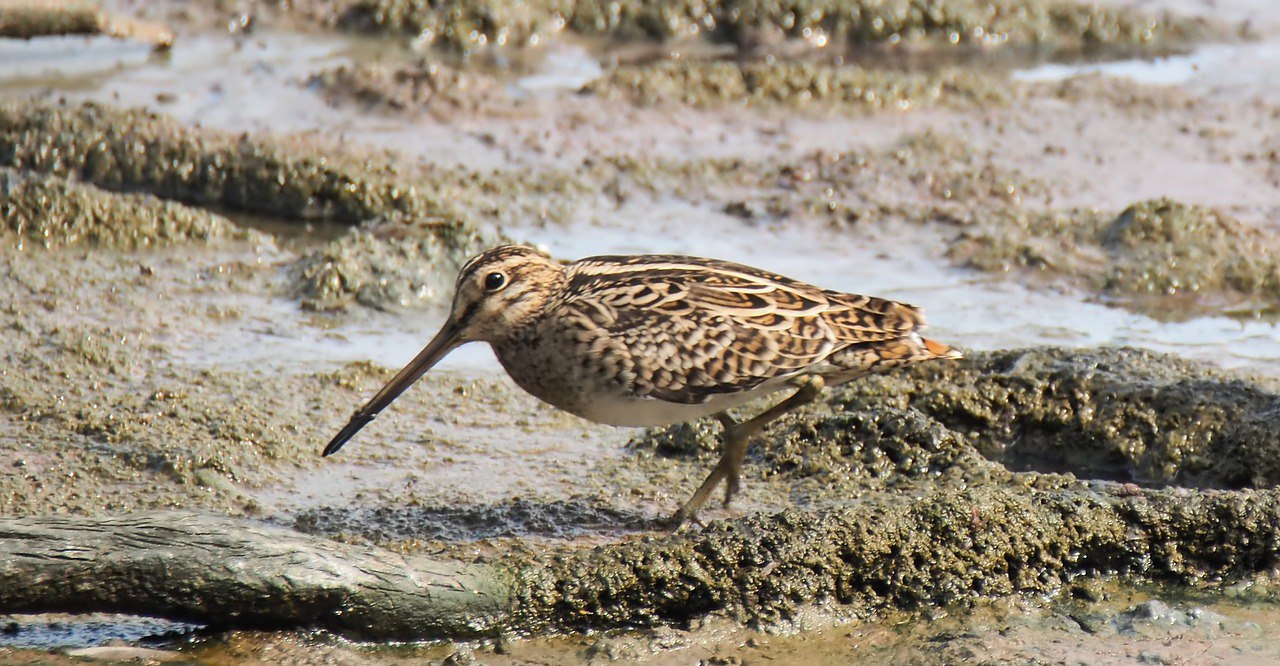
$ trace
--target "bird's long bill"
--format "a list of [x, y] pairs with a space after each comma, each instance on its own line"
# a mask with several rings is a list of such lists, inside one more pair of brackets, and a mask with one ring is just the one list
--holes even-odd
[[371, 399], [360, 409], [356, 410], [348, 422], [336, 436], [327, 445], [322, 454], [328, 456], [336, 452], [379, 413], [451, 351], [462, 342], [458, 339], [459, 328], [450, 320], [424, 349]]

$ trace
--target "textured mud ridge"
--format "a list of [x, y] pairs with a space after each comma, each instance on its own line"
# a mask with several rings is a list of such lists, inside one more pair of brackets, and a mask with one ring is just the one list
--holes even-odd
[[[804, 605], [821, 601], [856, 616], [888, 608], [910, 609], [966, 602], [981, 596], [1054, 593], [1078, 576], [1122, 576], [1179, 583], [1245, 577], [1271, 569], [1280, 559], [1280, 496], [1272, 489], [1221, 491], [1190, 488], [1143, 489], [1132, 484], [1082, 480], [1160, 475], [1160, 479], [1214, 487], [1240, 484], [1240, 469], [1276, 468], [1270, 438], [1257, 424], [1275, 414], [1280, 397], [1266, 388], [1170, 357], [1125, 349], [1082, 351], [1041, 349], [978, 354], [965, 362], [872, 379], [838, 394], [830, 405], [794, 417], [757, 445], [747, 472], [812, 477], [827, 491], [798, 499], [814, 507], [715, 523], [703, 531], [554, 557], [524, 571], [522, 623], [573, 629], [686, 623], [707, 612], [722, 612], [746, 622], [794, 621]], [[645, 441], [668, 454], [702, 450], [696, 429], [685, 427], [656, 433]], [[1017, 463], [1011, 471], [991, 458]], [[1053, 473], [1015, 470], [1052, 467]]]
[[[349, 234], [300, 258], [292, 268], [295, 294], [317, 309], [335, 309], [354, 302], [385, 308], [437, 301], [461, 261], [487, 243], [469, 221], [468, 213], [412, 184], [391, 162], [329, 156], [314, 148], [291, 148], [207, 130], [184, 127], [163, 115], [91, 104], [69, 106], [30, 102], [0, 107], [0, 166], [11, 168], [10, 180], [22, 186], [8, 189], [6, 212], [10, 227], [57, 238], [88, 235], [122, 249], [159, 244], [175, 234], [195, 234], [194, 225], [209, 213], [139, 196], [117, 197], [99, 189], [144, 193], [193, 205], [279, 216], [291, 220], [328, 219], [360, 226]], [[59, 213], [103, 211], [89, 229], [71, 228]], [[126, 205], [136, 210], [137, 217], [102, 219], [107, 207]], [[79, 181], [55, 188], [55, 181], [36, 173]], [[48, 206], [54, 217], [41, 218], [40, 206]], [[38, 197], [26, 207], [18, 196]], [[44, 191], [32, 191], [35, 182], [46, 183]]]
[[1036, 490], [991, 486], [957, 490], [934, 490], [915, 497], [885, 493], [814, 513], [796, 510], [713, 524], [696, 535], [642, 541], [558, 557], [523, 568], [519, 625], [535, 629], [575, 629], [684, 624], [710, 612], [726, 613], [744, 622], [766, 624], [797, 619], [804, 607], [818, 601], [858, 617], [889, 608], [914, 610], [937, 605], [962, 604], [983, 596], [1055, 593], [1077, 576], [1121, 574], [1158, 581], [1191, 582], [1210, 577], [1242, 577], [1274, 567], [1280, 553], [1280, 500], [1274, 491], [1206, 493], [1184, 490], [1148, 491], [1122, 494], [1075, 490]]
[[323, 12], [347, 27], [393, 31], [413, 35], [421, 41], [459, 49], [488, 45], [521, 45], [538, 42], [561, 30], [626, 39], [666, 39], [701, 34], [742, 45], [788, 39], [819, 40], [823, 44], [871, 45], [905, 40], [953, 44], [962, 42], [986, 45], [1016, 44], [1089, 45], [1132, 45], [1182, 38], [1199, 31], [1195, 22], [1053, 0], [929, 0], [922, 2], [884, 2], [873, 0], [834, 3], [821, 0], [797, 3], [722, 1], [700, 3], [623, 1], [617, 2], [549, 0], [497, 6], [485, 3], [460, 3], [443, 6], [423, 0], [358, 0], [336, 3]]
[[1247, 299], [1276, 300], [1280, 295], [1280, 239], [1272, 232], [1254, 227], [1211, 209], [1163, 199], [1138, 202], [1114, 216], [1092, 211], [1040, 212], [1015, 211], [983, 220], [974, 231], [967, 231], [951, 248], [950, 257], [966, 266], [991, 271], [1019, 270], [1061, 276], [1121, 301], [1146, 298], [1148, 303], [1160, 308], [1150, 297], [1177, 296], [1182, 303], [1199, 301], [1209, 306]]
[[560, 538], [579, 536], [604, 529], [633, 529], [647, 525], [647, 518], [638, 511], [627, 511], [607, 503], [604, 499], [584, 497], [552, 502], [517, 498], [498, 503], [469, 506], [376, 507], [372, 509], [325, 507], [304, 511], [295, 521], [294, 528], [307, 533], [332, 534], [341, 537], [355, 537], [377, 543], [409, 542], [430, 539], [471, 540], [504, 537], [542, 536]]
[[378, 63], [356, 63], [338, 66], [313, 75], [309, 84], [318, 88], [331, 103], [350, 101], [371, 107], [395, 111], [446, 110], [451, 113], [480, 111], [499, 103], [510, 104], [510, 99], [503, 87], [495, 79], [478, 75], [473, 71], [424, 59], [412, 64]]
[[105, 188], [145, 192], [182, 201], [302, 219], [332, 219], [353, 224], [380, 217], [404, 216], [440, 222], [440, 233], [458, 232], [460, 223], [449, 207], [393, 177], [388, 166], [371, 163], [338, 166], [339, 159], [312, 149], [299, 148], [296, 155], [246, 136], [237, 138], [209, 130], [187, 128], [162, 115], [139, 110], [116, 109], [91, 103], [65, 106], [30, 101], [0, 107], [0, 165], [74, 177]]
[[222, 216], [148, 195], [122, 194], [44, 174], [0, 168], [0, 219], [3, 230], [14, 235], [19, 250], [28, 242], [50, 248], [81, 244], [125, 250], [162, 246], [187, 241], [205, 241], [221, 238], [247, 240], [253, 235], [239, 228]]
[[[1089, 351], [1039, 348], [975, 353], [960, 361], [864, 378], [835, 393], [827, 404], [783, 420], [750, 455], [767, 476], [814, 477], [824, 490], [815, 500], [849, 497], [886, 484], [923, 483], [962, 487], [988, 482], [1070, 486], [1079, 478], [1143, 484], [1223, 488], [1268, 487], [1280, 482], [1275, 474], [1280, 451], [1267, 451], [1272, 439], [1265, 426], [1280, 427], [1280, 395], [1268, 387], [1170, 355], [1125, 348], [1107, 348]], [[685, 426], [651, 432], [634, 445], [666, 456], [706, 455], [716, 447], [716, 432], [709, 426]]]
[[616, 68], [606, 76], [591, 83], [583, 90], [611, 98], [621, 98], [644, 104], [675, 101], [695, 106], [706, 106], [736, 102], [798, 105], [813, 104], [902, 110], [919, 107], [942, 106], [961, 108], [1004, 103], [1010, 98], [1009, 82], [968, 69], [950, 69], [933, 72], [906, 72], [888, 69], [853, 66], [835, 67], [803, 62], [744, 64], [728, 62], [683, 61], [647, 66], [629, 66]]

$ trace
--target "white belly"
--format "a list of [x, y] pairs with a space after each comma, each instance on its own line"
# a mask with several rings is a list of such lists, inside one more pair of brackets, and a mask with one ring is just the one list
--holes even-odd
[[747, 392], [714, 396], [702, 404], [687, 404], [668, 402], [650, 398], [638, 399], [609, 395], [598, 395], [586, 404], [570, 410], [583, 418], [600, 423], [618, 426], [643, 427], [660, 426], [691, 421], [742, 405], [752, 400], [788, 387], [783, 381], [772, 385], [765, 385]]

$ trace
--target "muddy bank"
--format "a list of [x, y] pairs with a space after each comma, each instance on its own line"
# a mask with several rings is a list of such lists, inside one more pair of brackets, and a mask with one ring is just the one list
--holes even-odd
[[213, 130], [185, 127], [163, 115], [137, 109], [122, 109], [89, 103], [74, 106], [25, 101], [0, 107], [0, 165], [74, 177], [103, 188], [144, 192], [185, 202], [301, 219], [329, 219], [354, 224], [376, 218], [395, 217], [434, 222], [440, 235], [466, 233], [451, 206], [397, 178], [392, 164], [331, 154], [316, 147], [297, 145], [288, 149], [246, 135], [235, 137]]
[[818, 49], [829, 44], [848, 47], [907, 42], [939, 45], [972, 44], [989, 47], [1010, 44], [1075, 48], [1100, 45], [1127, 46], [1173, 41], [1201, 33], [1200, 23], [1166, 14], [1147, 15], [1132, 10], [1104, 8], [1054, 0], [1002, 0], [996, 3], [967, 0], [938, 0], [922, 3], [886, 3], [867, 0], [845, 3], [747, 3], [732, 1], [687, 4], [676, 2], [561, 2], [557, 0], [501, 7], [464, 3], [442, 7], [420, 0], [349, 0], [330, 4], [302, 5], [302, 10], [349, 28], [396, 32], [415, 37], [418, 42], [458, 49], [494, 46], [537, 44], [561, 31], [620, 39], [670, 39], [707, 34], [711, 39], [752, 47], [802, 39]]
[[[460, 261], [502, 236], [483, 226], [569, 221], [590, 210], [671, 193], [714, 201], [727, 213], [753, 221], [823, 220], [849, 226], [925, 223], [947, 236], [948, 257], [958, 265], [996, 273], [1022, 272], [1047, 285], [1066, 281], [1119, 305], [1161, 317], [1184, 318], [1190, 314], [1258, 307], [1280, 294], [1279, 240], [1268, 230], [1251, 227], [1217, 211], [1168, 200], [1139, 202], [1119, 213], [1053, 209], [1054, 190], [1048, 184], [994, 164], [995, 157], [953, 137], [932, 132], [911, 136], [888, 150], [842, 153], [820, 152], [803, 159], [759, 163], [736, 160], [587, 159], [573, 168], [516, 168], [490, 172], [397, 166], [394, 158], [358, 162], [347, 156], [328, 157], [311, 148], [299, 151], [178, 125], [162, 116], [93, 105], [63, 107], [32, 103], [7, 106], [0, 115], [0, 163], [14, 168], [68, 176], [105, 189], [138, 191], [218, 209], [236, 209], [300, 219], [333, 219], [361, 226], [327, 245], [310, 248], [290, 267], [291, 293], [316, 310], [337, 310], [356, 304], [385, 309], [434, 305], [445, 299]], [[139, 226], [119, 236], [137, 237], [134, 246], [163, 241], [142, 215]], [[864, 91], [861, 100], [868, 104], [893, 103], [895, 93]]]
[[40, 245], [48, 249], [80, 244], [122, 250], [158, 247], [186, 241], [209, 241], [214, 239], [251, 240], [266, 242], [266, 238], [237, 227], [223, 216], [148, 195], [121, 194], [37, 172], [22, 172], [0, 167], [0, 220], [4, 225], [3, 230], [15, 238], [16, 248], [20, 250], [28, 243]]
[[[908, 486], [963, 488], [980, 485], [1034, 485], [1041, 488], [1081, 488], [1081, 480], [1102, 480], [1160, 487], [1170, 485], [1206, 488], [1267, 488], [1280, 482], [1274, 474], [1279, 453], [1268, 451], [1267, 427], [1279, 427], [1280, 397], [1273, 388], [1168, 355], [1133, 349], [1072, 350], [1043, 348], [973, 353], [961, 361], [864, 378], [836, 392], [827, 403], [781, 420], [749, 455], [765, 478], [784, 478], [803, 485], [806, 502], [820, 503]], [[709, 458], [718, 438], [713, 427], [683, 425], [651, 432], [633, 444], [641, 451], [651, 450], [661, 456]]]
[[[827, 405], [820, 405], [779, 423], [749, 455], [748, 484], [779, 477], [791, 479], [800, 508], [714, 523], [704, 530], [672, 538], [655, 538], [558, 556], [523, 573], [521, 618], [535, 625], [577, 629], [686, 623], [707, 612], [723, 612], [744, 622], [793, 621], [810, 602], [830, 603], [855, 616], [888, 608], [909, 609], [964, 603], [983, 596], [1055, 593], [1077, 577], [1120, 576], [1183, 583], [1245, 577], [1271, 569], [1280, 557], [1279, 502], [1274, 479], [1241, 476], [1241, 470], [1275, 469], [1276, 452], [1266, 450], [1271, 438], [1257, 425], [1276, 415], [1280, 396], [1266, 387], [1171, 357], [1128, 349], [1085, 351], [1041, 349], [974, 354], [969, 360], [870, 378], [837, 393]], [[637, 442], [638, 450], [682, 458], [706, 449], [696, 430], [682, 425]], [[1240, 484], [1258, 482], [1254, 490], [1208, 490]], [[1178, 484], [1178, 488], [1144, 489], [1130, 481], [1159, 486]]]
[[[11, 167], [13, 183], [58, 182], [49, 176], [81, 181], [37, 192], [29, 185], [8, 191], [10, 227], [32, 233], [68, 236], [92, 233], [99, 243], [125, 249], [160, 244], [173, 234], [192, 233], [193, 222], [177, 218], [209, 216], [208, 212], [136, 195], [122, 197], [103, 190], [138, 192], [210, 209], [249, 212], [298, 221], [331, 220], [363, 227], [298, 259], [290, 271], [296, 281], [293, 292], [315, 309], [336, 309], [353, 302], [384, 308], [437, 302], [463, 260], [489, 242], [471, 224], [476, 217], [429, 188], [435, 184], [400, 175], [394, 161], [327, 153], [319, 147], [297, 146], [183, 126], [160, 114], [91, 104], [67, 105], [27, 102], [0, 107], [0, 165]], [[86, 216], [110, 201], [128, 202], [135, 214], [104, 219]], [[21, 203], [34, 195], [41, 210]], [[71, 229], [68, 225], [87, 226], [97, 231]]]
[[490, 111], [492, 107], [508, 107], [511, 101], [497, 79], [478, 75], [472, 71], [427, 59], [412, 63], [354, 63], [315, 73], [308, 83], [322, 91], [326, 99], [333, 104], [353, 102], [379, 110], [403, 112], [430, 112], [442, 115]]
[[973, 220], [976, 228], [962, 233], [950, 249], [950, 257], [963, 265], [987, 271], [1024, 273], [1066, 278], [1084, 288], [1108, 296], [1116, 302], [1175, 316], [1189, 304], [1203, 308], [1224, 308], [1244, 302], [1269, 303], [1280, 297], [1280, 240], [1273, 231], [1248, 225], [1215, 210], [1162, 199], [1139, 202], [1114, 215], [1090, 210], [1055, 212], [1011, 211], [1005, 215]]
[[797, 620], [806, 606], [823, 602], [855, 617], [892, 608], [913, 610], [966, 603], [983, 596], [1055, 593], [1074, 577], [1122, 574], [1153, 580], [1189, 582], [1211, 577], [1236, 578], [1267, 570], [1276, 565], [1280, 500], [1274, 491], [1206, 494], [1185, 490], [1123, 492], [1053, 491], [991, 486], [960, 490], [934, 490], [915, 497], [886, 493], [815, 513], [796, 510], [716, 523], [696, 534], [600, 548], [536, 563], [520, 573], [518, 623], [534, 628], [581, 629], [686, 624], [706, 613], [727, 613], [743, 622], [767, 624]]
[[164, 26], [106, 12], [97, 3], [86, 0], [64, 0], [60, 2], [47, 0], [6, 0], [0, 3], [0, 38], [28, 38], [56, 35], [108, 35], [116, 37], [138, 39], [152, 44], [159, 50], [172, 46], [173, 37], [172, 32]]
[[921, 107], [971, 108], [1008, 102], [1012, 92], [1008, 81], [966, 69], [915, 72], [854, 66], [835, 67], [803, 62], [745, 64], [729, 62], [682, 61], [643, 66], [619, 67], [586, 86], [582, 91], [614, 99], [623, 99], [642, 104], [677, 102], [700, 107], [732, 103], [836, 106], [904, 110]]

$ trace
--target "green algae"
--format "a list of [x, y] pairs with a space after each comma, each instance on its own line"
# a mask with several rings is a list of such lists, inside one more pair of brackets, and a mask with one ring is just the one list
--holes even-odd
[[962, 107], [1005, 103], [1009, 100], [1008, 84], [1002, 80], [981, 74], [971, 69], [946, 69], [934, 72], [909, 72], [890, 69], [853, 66], [836, 67], [804, 62], [773, 62], [742, 64], [730, 62], [680, 61], [644, 66], [627, 66], [615, 68], [606, 76], [587, 85], [584, 91], [612, 98], [625, 98], [641, 104], [676, 101], [696, 106], [721, 105], [729, 103], [805, 105], [809, 103], [899, 110], [937, 106]]
[[1152, 16], [1121, 9], [1101, 8], [1057, 0], [859, 0], [855, 2], [746, 0], [660, 1], [543, 0], [539, 2], [449, 3], [443, 5], [423, 0], [355, 0], [340, 12], [338, 22], [352, 28], [413, 34], [420, 42], [459, 49], [496, 45], [533, 45], [560, 31], [619, 39], [671, 39], [702, 34], [743, 45], [791, 38], [854, 46], [911, 41], [956, 44], [1004, 45], [1131, 46], [1188, 38], [1201, 32], [1197, 23], [1168, 15]]
[[147, 195], [120, 194], [57, 177], [30, 172], [26, 173], [0, 168], [0, 228], [16, 237], [15, 244], [20, 249], [29, 244], [52, 248], [83, 244], [120, 250], [128, 250], [169, 245], [189, 241], [208, 241], [220, 238], [246, 240], [256, 236], [238, 228], [222, 216]]

